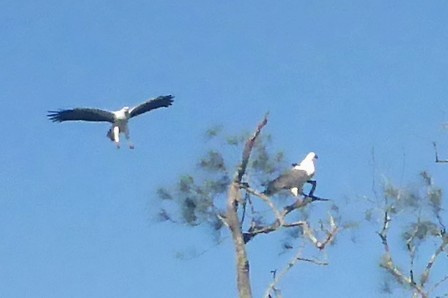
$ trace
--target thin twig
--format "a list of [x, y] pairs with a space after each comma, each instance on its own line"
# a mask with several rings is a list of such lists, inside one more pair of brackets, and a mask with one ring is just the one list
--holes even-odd
[[448, 245], [448, 237], [445, 236], [442, 240], [442, 242], [440, 245], [431, 257], [427, 264], [425, 269], [423, 273], [422, 273], [420, 285], [423, 287], [429, 278], [430, 273], [433, 266], [437, 258], [445, 249]]
[[411, 282], [415, 284], [414, 271], [414, 264], [416, 248], [413, 242], [418, 232], [421, 220], [420, 211], [418, 216], [417, 223], [409, 239], [407, 239], [406, 244], [409, 253], [410, 259], [410, 276]]
[[229, 226], [226, 220], [225, 216], [219, 213], [216, 214], [216, 215], [219, 220], [227, 227], [229, 228]]
[[436, 142], [433, 142], [433, 144], [435, 152], [435, 162], [438, 163], [448, 163], [448, 159], [443, 160], [439, 159], [438, 154], [437, 146]]
[[315, 265], [326, 266], [330, 264], [327, 262], [317, 260], [313, 259], [303, 258], [298, 258], [299, 261], [309, 262], [315, 264]]
[[277, 273], [277, 270], [273, 271], [276, 274], [273, 274], [273, 280], [268, 287], [265, 293], [265, 298], [270, 297], [271, 292], [272, 293], [276, 294], [280, 291], [277, 287], [277, 286], [285, 275], [300, 261], [307, 262], [317, 265], [321, 266], [325, 266], [329, 264], [328, 262], [312, 259], [300, 257], [303, 251], [299, 250], [298, 251], [294, 257], [290, 260], [283, 270], [279, 273]]
[[440, 286], [443, 283], [448, 280], [448, 275], [446, 275], [446, 276], [441, 279], [441, 280], [434, 284], [434, 286], [430, 289], [428, 293], [430, 293]]

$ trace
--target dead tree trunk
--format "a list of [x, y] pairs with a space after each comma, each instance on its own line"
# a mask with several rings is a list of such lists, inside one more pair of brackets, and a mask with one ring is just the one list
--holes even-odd
[[242, 178], [245, 173], [252, 149], [256, 139], [260, 133], [262, 128], [267, 124], [267, 114], [258, 126], [255, 132], [247, 141], [244, 148], [241, 163], [235, 174], [233, 181], [229, 187], [225, 221], [231, 232], [234, 244], [236, 254], [237, 284], [240, 298], [251, 298], [252, 296], [250, 280], [250, 272], [249, 261], [247, 255], [245, 243], [242, 230], [241, 223], [238, 217], [238, 206], [241, 201], [241, 187], [240, 187]]

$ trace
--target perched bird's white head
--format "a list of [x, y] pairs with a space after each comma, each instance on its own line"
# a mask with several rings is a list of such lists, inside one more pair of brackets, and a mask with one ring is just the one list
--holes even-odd
[[318, 157], [316, 153], [312, 152], [311, 152], [306, 155], [306, 156], [298, 165], [296, 164], [294, 165], [294, 169], [303, 170], [307, 172], [307, 173], [310, 177], [314, 175], [315, 173], [316, 168], [316, 164]]

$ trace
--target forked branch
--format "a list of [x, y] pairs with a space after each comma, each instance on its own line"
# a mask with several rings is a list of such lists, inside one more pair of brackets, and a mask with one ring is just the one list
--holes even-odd
[[[301, 257], [302, 251], [298, 250], [296, 254], [288, 263], [285, 267], [280, 273], [274, 271], [274, 279], [268, 287], [265, 293], [265, 298], [272, 297], [271, 293], [277, 297], [281, 296], [279, 295], [280, 291], [277, 287], [283, 277], [296, 265], [301, 261], [323, 266], [328, 265], [328, 262], [326, 262], [314, 259], [305, 258]], [[303, 230], [303, 235], [311, 241], [316, 248], [322, 250], [335, 239], [335, 237], [339, 230], [333, 218], [330, 214], [330, 228], [326, 232], [327, 235], [319, 241], [314, 232], [310, 227], [307, 222], [300, 222]]]
[[423, 287], [419, 284], [415, 283], [412, 276], [408, 276], [402, 272], [394, 262], [392, 256], [390, 248], [388, 241], [388, 232], [390, 228], [391, 218], [387, 209], [384, 213], [383, 226], [381, 232], [377, 232], [382, 241], [383, 246], [385, 251], [381, 265], [385, 269], [401, 283], [409, 286], [417, 293], [423, 298], [427, 298], [428, 296]]

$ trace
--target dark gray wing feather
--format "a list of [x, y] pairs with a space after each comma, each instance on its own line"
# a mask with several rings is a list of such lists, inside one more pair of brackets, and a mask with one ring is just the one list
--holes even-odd
[[167, 96], [160, 96], [156, 98], [151, 99], [141, 104], [134, 107], [130, 110], [130, 118], [134, 117], [152, 110], [155, 109], [163, 107], [168, 107], [172, 105], [174, 96], [170, 95], [165, 95]]
[[311, 178], [304, 170], [300, 170], [292, 169], [286, 173], [281, 175], [277, 178], [269, 183], [264, 193], [267, 195], [272, 195], [284, 189], [290, 189], [296, 187], [300, 190], [306, 182]]
[[54, 122], [73, 121], [81, 121], [104, 122], [109, 122], [113, 123], [115, 118], [113, 113], [111, 112], [93, 108], [77, 108], [73, 109], [54, 111], [49, 111], [47, 116], [50, 120]]

